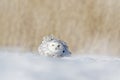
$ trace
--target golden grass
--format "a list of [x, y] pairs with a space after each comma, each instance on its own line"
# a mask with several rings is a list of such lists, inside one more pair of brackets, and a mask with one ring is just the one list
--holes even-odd
[[28, 48], [32, 50], [36, 50], [38, 46], [41, 41], [42, 37], [49, 34], [53, 34], [59, 38], [66, 41], [69, 45], [71, 50], [74, 51], [94, 51], [98, 53], [102, 51], [105, 53], [105, 52], [110, 51], [110, 54], [115, 55], [119, 55], [120, 51], [120, 4], [120, 0], [69, 0], [0, 0], [0, 45], [3, 46], [22, 46], [26, 48]]

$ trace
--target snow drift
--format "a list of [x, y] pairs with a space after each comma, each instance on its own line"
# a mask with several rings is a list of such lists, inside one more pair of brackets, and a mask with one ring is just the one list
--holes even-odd
[[120, 80], [120, 59], [118, 58], [107, 57], [89, 56], [80, 56], [82, 55], [65, 58], [53, 58], [43, 57], [39, 55], [35, 54], [33, 54], [30, 52], [29, 52], [22, 54], [22, 52], [10, 52], [0, 51], [0, 80]]

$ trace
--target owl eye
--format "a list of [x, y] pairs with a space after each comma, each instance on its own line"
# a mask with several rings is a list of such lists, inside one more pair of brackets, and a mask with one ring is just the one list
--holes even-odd
[[57, 46], [60, 47], [60, 45]]
[[52, 38], [51, 40], [53, 40]]
[[54, 46], [54, 44], [51, 45]]

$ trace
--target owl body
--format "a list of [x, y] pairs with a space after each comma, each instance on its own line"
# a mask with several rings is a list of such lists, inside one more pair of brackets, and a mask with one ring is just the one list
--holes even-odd
[[43, 40], [38, 49], [39, 54], [41, 55], [53, 57], [61, 57], [70, 56], [71, 54], [71, 53], [68, 49], [68, 47], [66, 43], [65, 42], [58, 39], [57, 39], [52, 35], [53, 36], [48, 36], [43, 38]]

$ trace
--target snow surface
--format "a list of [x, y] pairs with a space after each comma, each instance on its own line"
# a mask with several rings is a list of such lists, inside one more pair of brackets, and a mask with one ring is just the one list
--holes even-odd
[[74, 56], [66, 58], [53, 58], [43, 57], [39, 55], [31, 53], [32, 52], [25, 52], [27, 53], [19, 52], [0, 51], [0, 80], [120, 80], [120, 59], [118, 58], [107, 57], [91, 56], [84, 56], [78, 55], [80, 56]]

